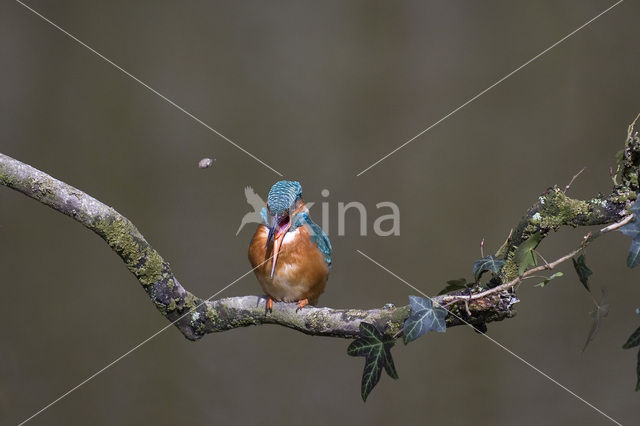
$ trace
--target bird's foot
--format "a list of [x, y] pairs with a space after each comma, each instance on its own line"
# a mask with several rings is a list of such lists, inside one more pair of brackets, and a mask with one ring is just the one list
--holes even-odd
[[309, 304], [309, 302], [307, 298], [300, 300], [297, 303], [297, 307], [296, 312], [300, 310], [305, 306]]
[[273, 308], [273, 304], [274, 300], [271, 296], [267, 296], [266, 307], [266, 313], [271, 312], [272, 312]]

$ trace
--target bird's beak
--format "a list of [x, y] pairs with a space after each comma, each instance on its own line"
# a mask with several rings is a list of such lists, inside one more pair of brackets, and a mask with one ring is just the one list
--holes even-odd
[[272, 252], [273, 259], [272, 260], [272, 266], [270, 276], [272, 279], [273, 277], [277, 260], [280, 249], [284, 238], [291, 225], [289, 220], [285, 224], [281, 225], [277, 217], [274, 217], [272, 221], [272, 225], [269, 230], [269, 233], [267, 241], [267, 247], [273, 238], [274, 244]]

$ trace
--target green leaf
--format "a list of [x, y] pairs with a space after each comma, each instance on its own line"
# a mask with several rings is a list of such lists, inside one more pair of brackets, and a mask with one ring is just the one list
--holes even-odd
[[623, 345], [623, 349], [628, 349], [632, 348], [636, 346], [640, 346], [640, 328], [636, 329], [628, 339], [626, 343]]
[[411, 309], [409, 317], [405, 320], [403, 328], [403, 340], [405, 345], [430, 331], [446, 332], [446, 318], [448, 311], [441, 307], [433, 307], [433, 303], [431, 299], [414, 296], [409, 296]]
[[536, 286], [543, 287], [549, 283], [552, 280], [556, 278], [564, 276], [562, 272], [556, 272], [542, 282], [538, 284], [534, 285]]
[[633, 268], [639, 264], [640, 264], [640, 238], [632, 239], [632, 242], [627, 259], [627, 265], [629, 268]]
[[634, 220], [620, 228], [620, 232], [632, 238], [632, 242], [629, 251], [627, 259], [627, 267], [632, 268], [640, 264], [640, 204], [637, 199], [630, 207], [629, 211], [634, 214]]
[[640, 349], [638, 352], [637, 372], [637, 383], [635, 391], [640, 391]]
[[619, 231], [625, 235], [629, 236], [630, 238], [635, 239], [640, 235], [640, 221], [638, 216], [640, 216], [640, 207], [636, 205], [639, 203], [636, 201], [630, 207], [629, 211], [634, 214], [634, 220], [620, 228]]
[[364, 401], [380, 379], [383, 368], [391, 378], [397, 379], [398, 377], [390, 351], [391, 347], [395, 344], [395, 340], [389, 336], [383, 335], [378, 331], [374, 325], [365, 322], [361, 322], [359, 327], [360, 333], [360, 337], [352, 342], [347, 350], [348, 355], [365, 357], [365, 364], [363, 372], [361, 390], [361, 395]]
[[467, 288], [467, 282], [465, 278], [459, 278], [461, 279], [454, 280], [450, 280], [445, 283], [449, 284], [443, 290], [438, 293], [438, 295], [440, 295]]
[[505, 260], [499, 259], [492, 255], [488, 255], [479, 260], [474, 263], [473, 268], [473, 272], [476, 282], [485, 271], [490, 271], [494, 274], [498, 274], [506, 262]]
[[596, 309], [589, 313], [593, 320], [591, 328], [588, 334], [587, 339], [584, 346], [582, 350], [584, 352], [590, 342], [594, 339], [595, 335], [599, 329], [603, 318], [607, 316], [609, 311], [609, 305], [606, 301], [606, 294], [605, 290], [602, 290], [602, 296], [600, 302], [596, 305]]
[[518, 267], [518, 272], [520, 276], [531, 266], [537, 266], [537, 257], [534, 251], [544, 236], [540, 232], [532, 235], [518, 247], [514, 254], [514, 261]]
[[581, 253], [577, 260], [574, 258], [572, 258], [573, 264], [580, 281], [583, 285], [587, 291], [591, 292], [590, 288], [588, 284], [588, 279], [591, 274], [592, 276], [592, 271], [586, 266], [585, 261], [585, 255]]

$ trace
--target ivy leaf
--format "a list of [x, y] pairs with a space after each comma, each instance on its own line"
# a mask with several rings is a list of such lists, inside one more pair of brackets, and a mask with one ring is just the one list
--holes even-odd
[[537, 257], [534, 251], [542, 239], [543, 237], [541, 233], [537, 233], [532, 235], [518, 247], [514, 254], [514, 261], [518, 267], [518, 272], [521, 277], [529, 266], [537, 266]]
[[556, 272], [542, 282], [538, 284], [534, 285], [536, 286], [543, 287], [549, 283], [552, 280], [556, 278], [564, 276], [562, 272]]
[[640, 235], [640, 221], [638, 216], [640, 216], [640, 206], [636, 200], [629, 209], [630, 213], [634, 213], [634, 220], [620, 228], [619, 231], [625, 235], [629, 236], [630, 238], [635, 239]]
[[632, 238], [632, 242], [629, 251], [627, 259], [627, 267], [632, 268], [640, 264], [640, 204], [637, 199], [628, 210], [634, 214], [634, 220], [620, 228], [620, 232]]
[[623, 349], [628, 349], [632, 348], [636, 346], [640, 346], [640, 328], [636, 329], [628, 339], [626, 343], [623, 345]]
[[[629, 349], [640, 345], [640, 327], [634, 331], [627, 341], [623, 346], [623, 349]], [[640, 348], [638, 351], [637, 374], [637, 382], [635, 391], [640, 391]]]
[[450, 280], [445, 283], [449, 284], [443, 290], [438, 293], [438, 295], [440, 295], [467, 288], [467, 283], [465, 278], [459, 278], [461, 279], [454, 280]]
[[599, 329], [603, 318], [607, 316], [609, 311], [609, 305], [606, 301], [606, 294], [605, 290], [602, 290], [602, 296], [600, 302], [596, 305], [596, 309], [589, 313], [593, 320], [591, 328], [588, 334], [587, 339], [584, 346], [582, 350], [584, 352], [590, 342], [594, 339], [595, 335]]
[[352, 342], [347, 350], [348, 355], [365, 357], [365, 364], [363, 372], [361, 390], [361, 395], [364, 401], [380, 379], [383, 367], [390, 377], [397, 379], [398, 377], [390, 351], [391, 347], [395, 344], [395, 340], [389, 336], [383, 335], [378, 331], [374, 325], [365, 322], [361, 322], [359, 328], [360, 337]]
[[490, 271], [495, 274], [498, 274], [506, 262], [505, 260], [499, 259], [492, 255], [488, 255], [479, 260], [474, 263], [473, 268], [473, 272], [475, 280], [478, 281], [481, 275], [486, 271]]
[[640, 349], [638, 352], [637, 372], [637, 383], [635, 391], [640, 391]]
[[583, 285], [587, 291], [591, 292], [590, 288], [588, 284], [588, 279], [591, 274], [592, 276], [592, 271], [586, 266], [585, 261], [585, 255], [581, 253], [577, 260], [573, 257], [572, 260], [573, 264], [580, 281]]
[[409, 317], [405, 321], [403, 328], [403, 338], [405, 345], [432, 330], [439, 332], [446, 332], [446, 323], [445, 319], [448, 313], [447, 310], [441, 307], [433, 307], [433, 303], [431, 299], [414, 296], [409, 296], [411, 309]]
[[640, 237], [638, 237], [634, 239], [633, 238], [632, 242], [627, 259], [627, 267], [632, 268], [640, 264]]

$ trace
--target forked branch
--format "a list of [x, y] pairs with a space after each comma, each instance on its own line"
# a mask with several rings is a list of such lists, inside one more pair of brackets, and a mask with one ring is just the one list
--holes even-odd
[[[158, 310], [190, 340], [196, 340], [208, 333], [223, 331], [239, 327], [264, 324], [277, 324], [312, 335], [352, 338], [358, 337], [360, 322], [373, 323], [382, 334], [397, 335], [409, 314], [409, 306], [396, 307], [390, 304], [382, 308], [366, 310], [308, 307], [296, 312], [296, 304], [276, 303], [271, 313], [265, 313], [265, 298], [258, 296], [233, 297], [214, 300], [202, 299], [192, 294], [183, 287], [173, 273], [170, 266], [126, 217], [86, 193], [13, 158], [0, 154], [0, 184], [18, 191], [74, 219], [103, 238], [136, 278]], [[516, 315], [513, 306], [518, 301], [512, 288], [523, 279], [537, 272], [550, 268], [574, 255], [597, 235], [591, 234], [576, 251], [554, 262], [536, 267], [519, 276], [513, 255], [518, 246], [535, 233], [543, 238], [552, 230], [556, 230], [562, 226], [615, 225], [601, 229], [598, 234], [616, 229], [631, 218], [626, 211], [638, 192], [638, 166], [640, 162], [640, 141], [632, 125], [618, 164], [613, 190], [606, 196], [600, 195], [585, 201], [569, 198], [565, 193], [567, 188], [551, 188], [543, 193], [510, 235], [499, 255], [507, 261], [499, 280], [492, 288], [476, 283], [470, 290], [434, 297], [434, 304], [457, 306], [455, 302], [465, 302], [455, 313], [470, 324], [483, 327], [485, 323], [502, 320]], [[447, 315], [447, 327], [463, 324], [456, 316]]]

